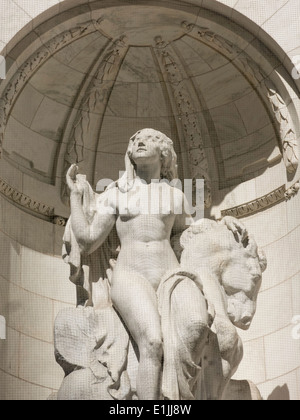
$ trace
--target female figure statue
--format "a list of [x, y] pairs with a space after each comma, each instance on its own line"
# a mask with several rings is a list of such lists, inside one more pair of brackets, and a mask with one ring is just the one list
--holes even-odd
[[[172, 141], [160, 132], [150, 129], [145, 129], [138, 132], [131, 138], [125, 160], [126, 170], [124, 177], [112, 185], [102, 194], [97, 196], [95, 208], [91, 209], [89, 220], [84, 212], [82, 204], [85, 186], [76, 165], [72, 165], [67, 174], [67, 180], [71, 193], [71, 228], [82, 253], [86, 255], [91, 254], [101, 246], [115, 226], [121, 245], [117, 261], [113, 268], [111, 283], [111, 299], [114, 307], [121, 317], [137, 345], [139, 354], [139, 364], [137, 382], [137, 395], [140, 400], [153, 400], [161, 398], [162, 363], [163, 357], [163, 340], [160, 314], [158, 304], [157, 291], [163, 279], [168, 272], [180, 271], [180, 264], [171, 245], [171, 238], [181, 234], [192, 224], [193, 220], [186, 210], [188, 206], [183, 192], [167, 183], [158, 182], [162, 177], [171, 181], [177, 177], [177, 160]], [[174, 292], [174, 298], [181, 309], [181, 322], [189, 328], [190, 322], [197, 331], [192, 345], [199, 351], [206, 345], [209, 328], [209, 318], [206, 300], [202, 292], [195, 282], [186, 280], [180, 283]], [[244, 239], [248, 233], [239, 225], [230, 219], [227, 223], [227, 227], [234, 232], [239, 232]], [[145, 202], [148, 208], [145, 212]]]

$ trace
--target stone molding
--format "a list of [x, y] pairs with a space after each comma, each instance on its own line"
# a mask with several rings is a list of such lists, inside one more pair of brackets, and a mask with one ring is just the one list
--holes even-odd
[[10, 186], [7, 182], [0, 178], [0, 194], [5, 197], [10, 201], [20, 206], [24, 209], [26, 209], [38, 214], [47, 218], [52, 218], [54, 215], [54, 208], [47, 205], [31, 198], [15, 189], [14, 187]]
[[34, 216], [59, 226], [65, 226], [68, 219], [61, 216], [55, 215], [55, 211], [54, 207], [49, 206], [26, 195], [10, 185], [4, 180], [0, 178], [0, 196], [2, 196], [15, 205], [16, 205], [24, 211]]
[[289, 188], [284, 185], [269, 193], [264, 196], [249, 202], [233, 208], [221, 211], [221, 217], [230, 216], [237, 218], [241, 218], [248, 217], [257, 213], [261, 211], [266, 210], [271, 207], [281, 202], [290, 200], [296, 195], [300, 189], [300, 181], [299, 181]]

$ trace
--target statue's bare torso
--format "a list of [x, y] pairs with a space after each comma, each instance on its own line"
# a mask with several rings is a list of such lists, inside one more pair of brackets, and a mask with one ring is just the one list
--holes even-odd
[[[117, 264], [114, 270], [113, 281], [113, 286], [119, 287], [119, 282], [124, 281], [124, 271], [136, 277], [140, 277], [149, 282], [153, 289], [156, 291], [164, 274], [175, 267], [179, 264], [170, 243], [171, 234], [176, 232], [177, 227], [185, 222], [177, 219], [184, 217], [174, 213], [179, 213], [183, 206], [183, 196], [182, 192], [166, 184], [157, 184], [145, 185], [139, 184], [134, 190], [126, 193], [129, 203], [125, 213], [124, 208], [120, 209], [119, 202], [120, 194], [124, 200], [124, 194], [117, 191], [109, 192], [111, 201], [110, 205], [115, 207], [116, 213], [116, 225], [117, 231], [121, 244], [121, 251], [118, 258]], [[145, 204], [148, 196], [160, 203], [160, 197], [170, 197], [169, 201], [157, 206], [157, 210], [160, 214], [151, 214], [151, 208], [149, 208], [149, 214], [141, 214], [141, 210], [136, 205], [136, 195], [138, 194]]]

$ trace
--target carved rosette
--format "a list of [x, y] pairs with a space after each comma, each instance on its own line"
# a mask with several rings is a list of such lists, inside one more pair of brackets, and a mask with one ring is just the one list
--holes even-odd
[[190, 166], [190, 172], [189, 176], [194, 180], [201, 179], [205, 179], [205, 205], [208, 209], [212, 204], [211, 192], [211, 185], [208, 162], [203, 142], [198, 116], [199, 111], [201, 108], [200, 103], [195, 104], [195, 100], [190, 93], [194, 90], [191, 86], [187, 75], [184, 70], [180, 65], [180, 60], [177, 56], [171, 45], [164, 42], [161, 37], [155, 37], [155, 52], [163, 74], [167, 87], [170, 87], [169, 91], [172, 96], [171, 100], [175, 105], [177, 109], [178, 120], [181, 127], [184, 138], [184, 148], [187, 152]]
[[294, 174], [298, 167], [299, 161], [298, 140], [292, 118], [287, 105], [281, 96], [274, 84], [252, 58], [244, 51], [221, 36], [213, 32], [208, 28], [201, 27], [187, 22], [183, 22], [182, 27], [188, 35], [202, 42], [220, 53], [230, 60], [252, 85], [262, 100], [266, 104], [270, 115], [276, 126], [278, 136], [281, 141], [280, 145], [282, 152], [285, 165], [289, 173]]
[[67, 219], [61, 216], [54, 216], [53, 219], [53, 224], [54, 224], [61, 227], [65, 227], [67, 223]]

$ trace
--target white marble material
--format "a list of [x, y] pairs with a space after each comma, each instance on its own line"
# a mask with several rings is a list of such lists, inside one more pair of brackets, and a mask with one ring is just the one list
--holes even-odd
[[[299, 299], [299, 195], [286, 202], [243, 221], [265, 249], [270, 263], [264, 277], [258, 310], [252, 329], [243, 335], [247, 341], [244, 361], [240, 366], [239, 374], [243, 379], [248, 376], [259, 386], [264, 398], [300, 399], [299, 349], [295, 341], [290, 347], [288, 326], [290, 316], [300, 314]], [[35, 171], [23, 173], [24, 160], [18, 160], [19, 169], [2, 160], [0, 164], [0, 175], [20, 191], [55, 207], [57, 213], [67, 217], [69, 211], [60, 200], [61, 167], [52, 179], [56, 186], [46, 184], [37, 177], [37, 171], [50, 172], [54, 163], [46, 159], [55, 153], [50, 141], [36, 135], [35, 130], [58, 140], [58, 128], [63, 126], [65, 118], [61, 111], [72, 105], [82, 79], [88, 71], [93, 59], [103, 46], [106, 39], [96, 33], [69, 46], [56, 55], [56, 61], [47, 62], [34, 77], [35, 89], [28, 83], [12, 108], [13, 126], [8, 128], [9, 149], [25, 157], [28, 171], [30, 161], [34, 161]], [[165, 23], [162, 35], [167, 37], [179, 34], [182, 17], [186, 18], [205, 26], [235, 42], [239, 41], [256, 62], [262, 65], [266, 74], [271, 74], [281, 60], [291, 70], [290, 56], [299, 55], [299, 0], [272, 0], [265, 2], [254, 0], [187, 0], [165, 19], [172, 4], [165, 0], [146, 24], [158, 23], [159, 14]], [[222, 146], [224, 155], [230, 164], [226, 167], [226, 176], [240, 176], [240, 168], [252, 164], [260, 157], [273, 159], [275, 154], [268, 155], [272, 144], [264, 143], [267, 137], [257, 131], [266, 126], [266, 113], [252, 91], [248, 91], [238, 74], [235, 87], [224, 85], [237, 73], [226, 71], [228, 60], [210, 48], [186, 36], [176, 43], [190, 75], [205, 77], [200, 93], [203, 108], [221, 107], [211, 112], [221, 146], [228, 141], [228, 146]], [[0, 272], [5, 278], [1, 283], [1, 296], [10, 294], [33, 304], [32, 309], [45, 305], [54, 316], [62, 309], [75, 301], [75, 291], [59, 279], [68, 275], [57, 258], [51, 261], [53, 253], [59, 256], [63, 229], [39, 220], [1, 199], [1, 227], [10, 237], [0, 235], [1, 247], [4, 251]], [[173, 138], [177, 129], [170, 115], [171, 106], [160, 88], [162, 79], [150, 49], [131, 47], [117, 81], [122, 84], [137, 83], [137, 93], [128, 96], [128, 103], [114, 99], [113, 111], [108, 110], [100, 136], [97, 163], [95, 170], [95, 184], [102, 176], [116, 179], [119, 168], [124, 169], [123, 157], [130, 134], [145, 126], [155, 126]], [[44, 26], [48, 30], [24, 49], [22, 44], [11, 55], [19, 64], [53, 36], [81, 21], [101, 16], [101, 2], [89, 2], [82, 0], [65, 1], [3, 0], [0, 6], [0, 47], [4, 47], [9, 42], [9, 49], [41, 23], [63, 11], [81, 5], [85, 6], [65, 15], [69, 20], [56, 27], [55, 19]], [[285, 166], [279, 160], [268, 167], [251, 167], [246, 174], [254, 179], [220, 191], [215, 163], [209, 166], [215, 170], [212, 177], [215, 181], [214, 207], [210, 215], [220, 217], [220, 211], [262, 196], [284, 184], [293, 185], [300, 177], [299, 173], [287, 183]], [[10, 358], [2, 358], [1, 373], [0, 399], [47, 399], [52, 392], [52, 387], [58, 388], [60, 384], [51, 378], [50, 367], [47, 371], [48, 378], [40, 379], [37, 367], [45, 365], [46, 359], [29, 357], [31, 363], [21, 371], [22, 379], [10, 375], [18, 376], [19, 361], [13, 348], [9, 347]], [[24, 305], [11, 318], [15, 327], [38, 339], [49, 341], [48, 316], [38, 324], [32, 325], [33, 312], [29, 309], [27, 318], [20, 319], [28, 306]], [[21, 278], [21, 257], [22, 253], [30, 261], [37, 261], [35, 281], [26, 272]], [[130, 30], [130, 38], [140, 43], [146, 40], [151, 46], [160, 26], [154, 30], [138, 36]], [[242, 40], [243, 31], [235, 27], [236, 33], [230, 31], [234, 26], [222, 20], [222, 15], [229, 17], [253, 34]], [[223, 86], [205, 80], [211, 69], [219, 69]], [[14, 348], [18, 346], [21, 336], [9, 328], [9, 336]], [[42, 348], [22, 338], [23, 345], [37, 354]], [[219, 14], [212, 24], [200, 5]], [[263, 48], [261, 40], [279, 56], [276, 60]], [[53, 105], [39, 108], [45, 94]], [[52, 353], [46, 349], [49, 367], [55, 365]], [[57, 282], [44, 275], [45, 270], [53, 270]], [[295, 93], [283, 79], [283, 85], [294, 99]], [[111, 28], [118, 34], [118, 16], [114, 14], [115, 24]], [[87, 164], [93, 163], [93, 152], [88, 152], [86, 159]], [[257, 140], [266, 145], [265, 149], [255, 148]], [[22, 292], [17, 290], [23, 281], [28, 290]], [[280, 313], [270, 302], [284, 307]], [[45, 262], [38, 251], [48, 254]], [[265, 364], [267, 369], [267, 382], [263, 372]], [[146, 103], [150, 91], [152, 103]], [[9, 74], [18, 69], [15, 63]], [[211, 145], [211, 139], [206, 136], [207, 145]], [[26, 270], [29, 274], [30, 267], [27, 261]], [[263, 352], [262, 339], [267, 347]], [[27, 130], [34, 121], [33, 130]], [[169, 28], [176, 21], [176, 28]], [[216, 159], [212, 152], [209, 159]], [[271, 219], [272, 229], [267, 228]], [[300, 106], [295, 102], [297, 113]]]
[[[71, 218], [67, 224], [64, 237], [63, 258], [71, 267], [71, 281], [77, 285], [77, 310], [65, 310], [57, 315], [55, 327], [55, 342], [58, 362], [69, 376], [63, 382], [58, 394], [58, 399], [92, 399], [112, 396], [110, 379], [105, 370], [100, 371], [98, 362], [115, 372], [112, 376], [113, 383], [120, 384], [115, 398], [119, 399], [123, 392], [130, 387], [125, 370], [121, 368], [127, 358], [128, 347], [127, 334], [113, 334], [121, 321], [113, 316], [115, 307], [134, 340], [140, 355], [136, 380], [137, 399], [221, 399], [231, 378], [238, 368], [243, 355], [242, 344], [235, 328], [248, 330], [256, 310], [256, 301], [267, 260], [245, 228], [238, 220], [228, 217], [219, 223], [205, 219], [194, 222], [185, 210], [178, 211], [177, 207], [184, 200], [182, 192], [167, 185], [159, 185], [152, 180], [165, 176], [170, 181], [176, 179], [176, 157], [172, 140], [160, 132], [144, 128], [131, 137], [125, 157], [126, 173], [101, 195], [95, 195], [85, 176], [78, 173], [79, 167], [73, 163], [67, 173], [67, 182], [70, 190]], [[159, 203], [158, 211], [145, 213], [141, 206], [149, 196], [151, 186], [150, 204]], [[157, 225], [159, 219], [163, 226], [175, 229], [173, 238]], [[105, 380], [99, 388], [93, 387], [93, 377]], [[123, 364], [111, 357], [115, 349], [122, 356]], [[175, 196], [159, 205], [161, 193], [166, 198], [170, 193]], [[104, 208], [107, 201], [116, 211], [116, 215]], [[93, 327], [109, 314], [105, 324]], [[82, 368], [80, 375], [74, 372], [74, 365]], [[148, 179], [148, 185], [140, 185], [140, 179]], [[111, 339], [107, 338], [106, 328], [112, 331]], [[89, 260], [84, 264], [85, 253], [91, 254]], [[105, 352], [107, 339], [113, 343]], [[124, 290], [124, 275], [127, 271], [127, 284]], [[167, 205], [172, 206], [166, 214], [163, 208]], [[241, 278], [239, 283], [235, 281], [237, 271]], [[123, 199], [129, 200], [124, 211]], [[111, 232], [115, 224], [117, 237]], [[119, 255], [114, 257], [119, 242]], [[149, 383], [142, 382], [145, 374]], [[128, 265], [132, 258], [138, 262]], [[215, 377], [212, 382], [208, 380], [209, 375]], [[141, 300], [146, 311], [140, 307]], [[217, 369], [221, 363], [222, 373]], [[103, 356], [108, 359], [105, 366]]]

